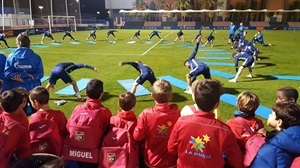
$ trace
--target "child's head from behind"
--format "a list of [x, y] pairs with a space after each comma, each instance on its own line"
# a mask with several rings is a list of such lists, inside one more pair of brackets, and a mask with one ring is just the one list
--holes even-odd
[[91, 79], [88, 83], [86, 87], [86, 92], [87, 96], [91, 99], [100, 99], [102, 97], [103, 93], [103, 82], [101, 80], [97, 79]]
[[296, 104], [298, 97], [298, 92], [295, 88], [291, 87], [283, 87], [279, 89], [278, 88], [276, 95], [276, 102], [289, 101], [295, 102]]
[[250, 92], [243, 92], [241, 93], [240, 93], [237, 99], [237, 106], [240, 111], [247, 114], [252, 117], [256, 116], [255, 115], [255, 112], [259, 105], [260, 104], [258, 96], [254, 93]]
[[151, 95], [154, 100], [158, 103], [165, 103], [169, 102], [172, 98], [172, 87], [171, 85], [168, 81], [164, 80], [158, 80], [153, 84], [152, 88], [152, 92]]
[[134, 94], [130, 92], [125, 92], [127, 93], [124, 93], [120, 95], [119, 96], [118, 103], [122, 110], [127, 111], [129, 111], [133, 109], [136, 103], [136, 98]]
[[15, 88], [14, 90], [18, 91], [22, 96], [23, 97], [22, 108], [23, 108], [27, 105], [28, 99], [28, 92], [25, 88], [21, 87], [17, 87], [19, 88]]
[[30, 47], [30, 40], [28, 36], [22, 33], [21, 33], [17, 36], [16, 41], [17, 45], [20, 47]]
[[222, 84], [218, 81], [210, 79], [206, 79], [204, 80], [198, 80], [193, 83], [192, 88], [193, 98], [199, 109], [203, 110], [201, 111], [209, 112], [215, 109], [219, 105], [220, 97], [223, 93], [223, 89]]
[[36, 87], [30, 91], [29, 96], [30, 101], [33, 106], [36, 109], [38, 109], [41, 108], [37, 106], [43, 105], [47, 105], [49, 101], [49, 97], [50, 97], [49, 93], [45, 88], [41, 86], [38, 86]]
[[23, 95], [18, 91], [14, 89], [10, 90], [9, 90], [2, 93], [1, 97], [1, 106], [5, 112], [11, 113], [15, 112], [19, 109], [22, 109], [23, 97]]
[[282, 129], [286, 129], [292, 126], [300, 125], [300, 106], [297, 104], [293, 102], [284, 101], [286, 102], [277, 102], [272, 108], [272, 112], [269, 116], [267, 123], [270, 126], [274, 128], [279, 130]]

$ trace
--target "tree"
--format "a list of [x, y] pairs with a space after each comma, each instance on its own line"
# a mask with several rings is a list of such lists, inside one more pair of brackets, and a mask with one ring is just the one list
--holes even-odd
[[228, 18], [232, 15], [228, 12], [223, 12], [222, 15], [224, 19], [224, 21], [229, 20]]
[[221, 7], [225, 4], [224, 3], [223, 1], [218, 2], [218, 0], [201, 0], [200, 2], [199, 0], [200, 6], [200, 8], [203, 9], [216, 9], [217, 7]]
[[170, 10], [172, 9], [172, 5], [168, 3], [164, 2], [167, 0], [158, 0], [156, 5], [156, 9], [159, 10], [167, 9]]
[[152, 0], [149, 6], [150, 11], [151, 10], [155, 10], [157, 8], [155, 2], [153, 1]]
[[134, 8], [138, 10], [142, 10], [147, 9], [145, 0], [137, 0], [134, 2], [133, 3]]
[[210, 21], [213, 21], [213, 19], [215, 16], [215, 12], [209, 12], [208, 14]]
[[192, 5], [191, 4], [191, 0], [175, 0], [174, 4], [174, 8], [176, 9], [183, 10], [191, 9]]

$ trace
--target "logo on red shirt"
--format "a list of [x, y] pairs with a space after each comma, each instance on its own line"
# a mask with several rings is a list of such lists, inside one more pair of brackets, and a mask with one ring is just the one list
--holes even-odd
[[75, 134], [75, 140], [78, 141], [83, 141], [84, 139], [84, 132], [78, 131], [76, 131]]

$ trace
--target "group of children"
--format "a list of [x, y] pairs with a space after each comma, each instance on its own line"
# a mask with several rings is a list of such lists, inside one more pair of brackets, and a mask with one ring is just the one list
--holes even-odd
[[[14, 160], [27, 159], [32, 153], [47, 152], [65, 158], [65, 167], [97, 167], [103, 163], [87, 162], [81, 158], [91, 159], [93, 155], [86, 151], [99, 149], [106, 144], [101, 142], [111, 128], [118, 127], [125, 128], [133, 138], [132, 142], [141, 153], [139, 158], [129, 152], [129, 156], [136, 160], [140, 160], [135, 167], [222, 167], [226, 166], [242, 168], [245, 149], [245, 144], [250, 137], [248, 130], [266, 137], [266, 141], [259, 150], [250, 167], [288, 167], [300, 160], [295, 158], [300, 156], [300, 107], [296, 102], [298, 98], [298, 93], [296, 89], [289, 87], [285, 87], [278, 90], [276, 96], [276, 102], [268, 119], [268, 125], [275, 129], [271, 131], [266, 131], [261, 120], [254, 116], [259, 104], [259, 98], [254, 92], [243, 92], [238, 96], [237, 103], [238, 110], [234, 114], [234, 118], [228, 120], [226, 124], [216, 118], [214, 111], [220, 106], [220, 97], [223, 93], [223, 88], [220, 82], [212, 79], [196, 80], [192, 86], [192, 95], [195, 105], [189, 105], [190, 113], [181, 114], [180, 109], [176, 104], [169, 103], [172, 98], [172, 86], [167, 80], [158, 80], [153, 83], [151, 96], [155, 103], [154, 107], [145, 108], [137, 118], [133, 112], [136, 105], [136, 98], [132, 93], [127, 92], [120, 95], [118, 104], [121, 109], [113, 118], [110, 109], [102, 105], [101, 98], [104, 93], [103, 82], [98, 79], [92, 79], [87, 83], [86, 92], [88, 98], [85, 103], [74, 108], [73, 112], [68, 120], [62, 111], [52, 109], [49, 105], [49, 93], [44, 87], [38, 86], [27, 94], [24, 90], [19, 88], [6, 91], [1, 95], [1, 107], [0, 122], [1, 136], [6, 138], [1, 139], [0, 145], [1, 155], [0, 160], [1, 166], [7, 167]], [[46, 128], [48, 124], [52, 126], [58, 136], [51, 136], [52, 140], [37, 144], [40, 129]], [[23, 109], [27, 97], [37, 112], [31, 115], [28, 122]], [[109, 153], [103, 157], [110, 158], [106, 162], [113, 163], [120, 159], [116, 153]], [[123, 126], [129, 122], [131, 122], [130, 127]], [[250, 129], [244, 129], [244, 124]], [[90, 143], [85, 143], [88, 138]], [[82, 127], [80, 131], [78, 124]], [[73, 159], [68, 159], [72, 155]], [[118, 165], [125, 167], [127, 165]]]

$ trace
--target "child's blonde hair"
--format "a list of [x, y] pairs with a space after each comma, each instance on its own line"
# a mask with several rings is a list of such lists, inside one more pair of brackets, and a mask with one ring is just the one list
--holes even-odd
[[258, 108], [260, 104], [258, 96], [255, 93], [251, 92], [243, 92], [241, 93], [240, 93], [237, 99], [237, 106], [240, 111], [250, 115], [253, 116], [255, 116], [255, 112], [257, 108]]
[[158, 80], [153, 84], [152, 89], [152, 98], [158, 103], [165, 103], [169, 101], [172, 97], [172, 87], [170, 83], [168, 81], [164, 80]]

